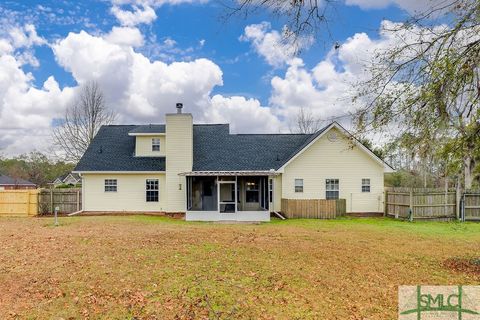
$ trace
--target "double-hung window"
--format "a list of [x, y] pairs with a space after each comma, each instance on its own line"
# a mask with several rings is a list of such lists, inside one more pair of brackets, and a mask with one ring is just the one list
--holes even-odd
[[304, 183], [303, 179], [295, 179], [295, 183], [294, 188], [296, 193], [302, 193], [304, 189]]
[[156, 152], [159, 151], [160, 151], [160, 139], [158, 138], [152, 138], [152, 151]]
[[159, 180], [157, 179], [147, 179], [146, 182], [146, 202], [158, 202], [159, 200]]
[[326, 199], [339, 199], [339, 179], [326, 179]]
[[117, 192], [117, 179], [105, 179], [104, 184], [104, 191], [107, 192]]
[[370, 179], [368, 178], [363, 178], [362, 181], [362, 185], [361, 190], [362, 188], [362, 193], [366, 193], [370, 192]]

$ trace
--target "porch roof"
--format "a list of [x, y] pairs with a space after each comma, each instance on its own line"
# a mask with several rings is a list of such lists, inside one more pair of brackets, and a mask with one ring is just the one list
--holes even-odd
[[275, 176], [280, 174], [278, 172], [272, 171], [268, 170], [270, 171], [196, 171], [179, 173], [180, 176]]

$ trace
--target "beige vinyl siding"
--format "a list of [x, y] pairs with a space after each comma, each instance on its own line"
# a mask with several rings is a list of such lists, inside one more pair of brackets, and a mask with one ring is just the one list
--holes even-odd
[[[83, 191], [84, 211], [165, 211], [166, 207], [165, 174], [83, 174], [83, 183], [82, 187]], [[146, 179], [159, 179], [159, 202], [146, 202]], [[105, 179], [117, 179], [117, 192], [104, 192], [104, 186]]]
[[192, 171], [193, 165], [193, 120], [191, 114], [166, 114], [166, 174], [167, 212], [185, 212], [186, 208], [186, 181], [185, 176], [179, 176], [179, 173]]
[[[335, 129], [338, 139], [333, 142], [329, 141], [326, 133], [312, 145], [285, 167], [282, 177], [282, 197], [288, 199], [325, 199], [325, 179], [339, 179], [339, 197], [346, 199], [347, 212], [381, 212], [383, 207], [384, 167], [376, 161], [366, 152], [357, 147], [353, 147], [351, 142], [336, 128], [331, 128], [329, 132]], [[362, 193], [362, 178], [369, 178], [371, 183], [371, 193]], [[303, 179], [304, 187], [302, 193], [296, 193], [294, 186], [295, 179]]]
[[270, 211], [281, 211], [281, 207], [282, 189], [282, 177], [283, 176], [280, 175], [272, 177], [273, 181], [273, 202], [274, 203], [270, 202]]
[[[140, 157], [157, 157], [166, 155], [166, 140], [165, 136], [136, 136], [135, 152], [135, 156]], [[152, 139], [160, 139], [160, 151], [152, 151]]]

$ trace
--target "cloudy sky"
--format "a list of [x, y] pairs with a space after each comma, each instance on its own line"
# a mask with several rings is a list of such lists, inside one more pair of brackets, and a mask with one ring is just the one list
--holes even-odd
[[[403, 20], [430, 0], [340, 0], [330, 27], [330, 34], [318, 40], [304, 39], [302, 53], [296, 57], [280, 40], [284, 22], [261, 13], [246, 18], [234, 17], [225, 22], [226, 9], [219, 0], [178, 0], [0, 1], [0, 155], [9, 156], [35, 150], [47, 151], [51, 143], [50, 129], [59, 123], [66, 109], [73, 101], [80, 85], [90, 80], [97, 80], [104, 92], [107, 103], [118, 115], [118, 124], [162, 123], [164, 113], [174, 111], [175, 102], [184, 102], [185, 112], [191, 112], [199, 123], [231, 123], [232, 132], [272, 132], [287, 131], [300, 107], [306, 108], [322, 119], [341, 117], [353, 109], [350, 85], [366, 76], [363, 66], [375, 50], [386, 46], [393, 41], [390, 35], [382, 31], [382, 27]], [[332, 49], [335, 42], [342, 44], [338, 50]]]

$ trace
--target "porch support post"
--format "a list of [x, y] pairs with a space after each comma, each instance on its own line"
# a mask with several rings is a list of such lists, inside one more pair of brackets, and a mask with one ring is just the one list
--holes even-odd
[[237, 195], [238, 197], [237, 187], [238, 189], [237, 184], [237, 180], [238, 176], [236, 174], [235, 178], [234, 191], [235, 197], [234, 195], [235, 207], [235, 213], [237, 213], [237, 206], [238, 202]]
[[216, 179], [217, 196], [216, 206], [217, 204], [217, 213], [220, 213], [220, 184], [219, 177], [217, 174]]

